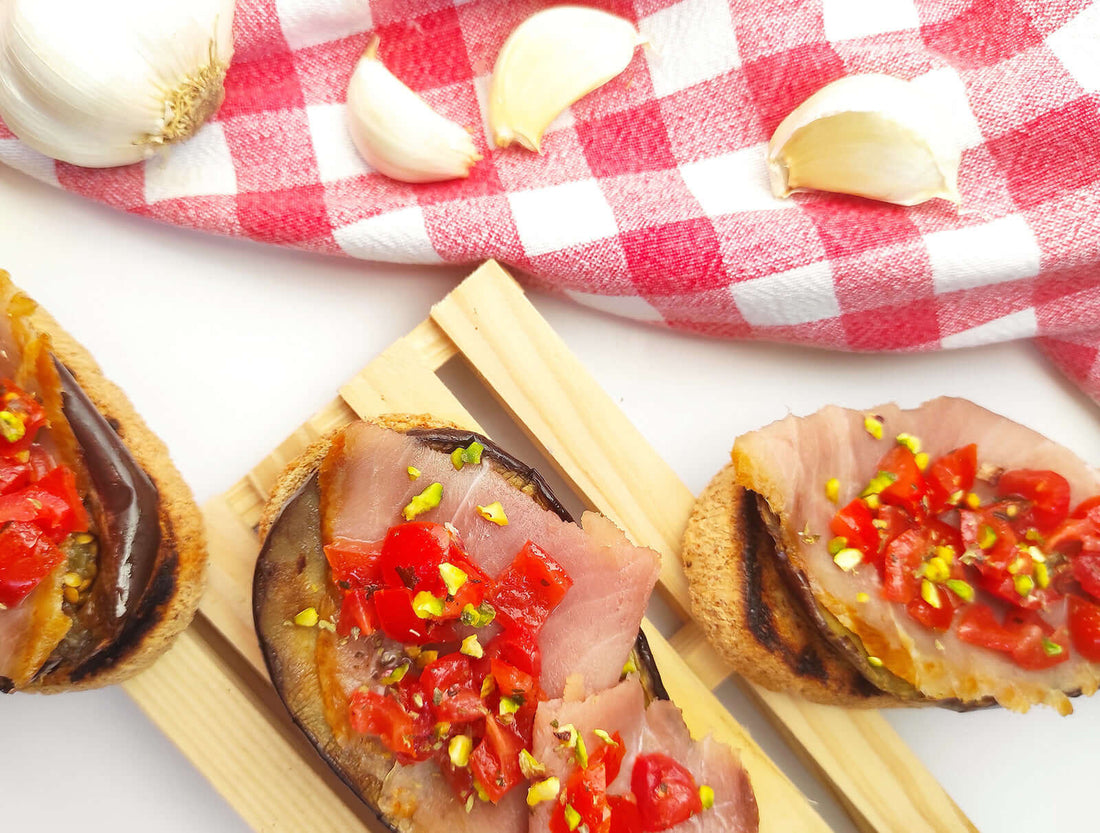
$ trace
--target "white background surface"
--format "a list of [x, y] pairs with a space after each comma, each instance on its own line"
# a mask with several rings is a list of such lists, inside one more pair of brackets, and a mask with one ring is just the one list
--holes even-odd
[[[428, 310], [469, 268], [402, 268], [312, 256], [170, 228], [95, 205], [0, 167], [0, 264], [84, 343], [165, 441], [199, 503], [229, 487], [378, 352], [425, 318]], [[891, 398], [909, 406], [941, 393], [964, 395], [1048, 434], [1096, 465], [1100, 460], [1100, 410], [1059, 377], [1028, 344], [1016, 344], [921, 356], [854, 356], [778, 346], [705, 341], [607, 317], [558, 299], [535, 295], [534, 303], [653, 445], [696, 493], [722, 465], [734, 436], [789, 413], [808, 413], [829, 402], [863, 408]], [[247, 831], [242, 821], [120, 689], [54, 697], [19, 695], [0, 699], [0, 813], [4, 830], [60, 830], [77, 823], [84, 831]], [[1095, 751], [1100, 732], [1100, 700], [1078, 701], [1076, 715], [1064, 719], [1045, 709], [1023, 716], [997, 711], [960, 715], [934, 709], [893, 713], [888, 717], [982, 831], [1095, 830]], [[854, 829], [825, 792], [810, 778], [761, 719], [732, 693], [735, 714], [819, 806], [837, 832]]]

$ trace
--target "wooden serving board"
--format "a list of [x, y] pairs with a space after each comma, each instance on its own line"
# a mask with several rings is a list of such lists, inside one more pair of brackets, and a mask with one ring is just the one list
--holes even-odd
[[[643, 625], [670, 695], [681, 708], [694, 735], [711, 733], [738, 750], [754, 784], [764, 833], [810, 833], [829, 829], [790, 780], [772, 763], [713, 693], [731, 673], [688, 616], [687, 584], [679, 562], [679, 543], [694, 497], [597, 384], [502, 269], [490, 261], [433, 307], [429, 318], [391, 346], [340, 389], [338, 397], [312, 417], [235, 486], [203, 507], [211, 556], [210, 584], [195, 623], [153, 668], [124, 686], [142, 709], [172, 739], [252, 827], [259, 831], [359, 831], [379, 829], [369, 810], [340, 783], [293, 726], [268, 681], [251, 621], [251, 579], [259, 543], [254, 529], [275, 478], [309, 443], [354, 419], [389, 412], [427, 412], [480, 431], [477, 423], [436, 372], [450, 359], [461, 356], [586, 504], [611, 518], [638, 543], [652, 547], [663, 556], [660, 592], [680, 618], [680, 627], [668, 638], [648, 621]], [[738, 681], [802, 759], [833, 790], [860, 830], [905, 833], [953, 833], [976, 830], [879, 713], [813, 705]]]

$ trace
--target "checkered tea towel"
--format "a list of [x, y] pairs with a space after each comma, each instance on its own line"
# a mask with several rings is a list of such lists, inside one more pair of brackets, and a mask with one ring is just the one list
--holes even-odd
[[[365, 259], [416, 263], [471, 262], [493, 257], [521, 271], [527, 283], [611, 313], [713, 336], [783, 341], [860, 351], [916, 351], [1031, 337], [1092, 397], [1100, 399], [1100, 7], [1076, 0], [613, 0], [592, 4], [633, 20], [649, 41], [622, 75], [580, 101], [553, 124], [540, 154], [488, 146], [485, 119], [486, 90], [499, 47], [516, 24], [549, 3], [521, 0], [238, 0], [235, 53], [222, 110], [194, 139], [147, 163], [114, 170], [84, 170], [36, 156], [0, 125], [0, 160], [52, 183], [134, 213], [209, 231]], [[869, 71], [916, 79], [949, 113], [963, 146], [959, 208], [939, 200], [909, 209], [836, 195], [805, 194], [778, 201], [768, 191], [764, 163], [766, 142], [781, 119], [812, 92], [842, 76]], [[465, 180], [420, 186], [393, 182], [371, 170], [354, 151], [345, 127], [345, 88], [371, 33], [381, 35], [381, 57], [393, 72], [447, 117], [469, 127], [484, 158]]]

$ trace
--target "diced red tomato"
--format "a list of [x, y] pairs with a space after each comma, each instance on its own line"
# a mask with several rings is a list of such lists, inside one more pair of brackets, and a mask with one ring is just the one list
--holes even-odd
[[404, 588], [384, 588], [373, 593], [371, 598], [374, 604], [380, 629], [389, 637], [401, 643], [422, 645], [434, 640], [432, 621], [419, 618], [414, 611], [412, 604], [413, 592]]
[[332, 542], [324, 546], [324, 551], [332, 572], [333, 580], [343, 588], [355, 590], [380, 584], [379, 560], [381, 555], [381, 543], [365, 541], [343, 537], [335, 537]]
[[1006, 520], [1000, 517], [993, 508], [984, 507], [980, 510], [972, 511], [966, 510], [960, 511], [960, 530], [965, 547], [983, 553], [976, 566], [984, 573], [998, 575], [1006, 571], [1009, 565], [1014, 562], [1019, 553], [1016, 533]]
[[13, 459], [0, 459], [0, 495], [5, 495], [17, 491], [29, 483], [31, 473], [29, 463], [25, 462], [19, 462]]
[[1073, 647], [1081, 656], [1090, 662], [1100, 663], [1100, 606], [1088, 600], [1075, 596], [1070, 596], [1068, 600], [1068, 628]]
[[1038, 670], [1050, 667], [1069, 659], [1068, 633], [1064, 627], [1055, 630], [1033, 611], [1009, 610], [1003, 624], [998, 622], [990, 608], [982, 604], [975, 604], [968, 607], [962, 615], [957, 631], [959, 638], [968, 643], [1009, 654], [1017, 665], [1028, 670]]
[[10, 442], [0, 434], [0, 454], [9, 455], [30, 449], [35, 440], [38, 430], [47, 423], [44, 407], [32, 396], [7, 378], [0, 382], [0, 389], [4, 390], [0, 398], [0, 408], [14, 414], [23, 424], [23, 437]]
[[[1015, 575], [1007, 573], [979, 573], [976, 584], [993, 595], [1017, 607], [1030, 610], [1039, 610], [1047, 607], [1063, 595], [1052, 587], [1044, 588], [1036, 587], [1022, 597], [1016, 588]], [[1027, 559], [1027, 568], [1016, 575], [1033, 576], [1033, 566]]]
[[460, 617], [464, 608], [468, 604], [476, 608], [482, 603], [491, 585], [491, 579], [475, 565], [467, 559], [458, 557], [454, 547], [448, 558], [448, 563], [466, 573], [467, 579], [453, 596], [448, 594], [445, 599], [443, 611], [439, 619], [456, 619]]
[[496, 682], [497, 690], [501, 696], [506, 696], [518, 701], [524, 709], [530, 708], [532, 711], [542, 697], [542, 693], [537, 680], [529, 674], [497, 658], [491, 658], [490, 663], [491, 674]]
[[495, 717], [491, 716], [485, 719], [485, 736], [471, 755], [469, 764], [474, 777], [485, 791], [492, 803], [496, 803], [523, 779], [519, 766], [518, 756], [523, 747], [523, 740], [510, 727], [502, 726]]
[[648, 832], [666, 830], [685, 821], [703, 808], [697, 785], [693, 776], [687, 769], [667, 755], [655, 753], [638, 756], [635, 760], [631, 778], [631, 789], [637, 801], [642, 830]]
[[496, 611], [497, 619], [507, 627], [517, 628], [533, 635], [538, 633], [547, 619], [572, 585], [572, 580], [561, 566], [544, 550], [529, 540], [512, 563], [498, 578], [489, 595], [489, 600]]
[[487, 657], [498, 659], [524, 672], [537, 679], [541, 674], [541, 652], [534, 636], [513, 628], [506, 628], [495, 637], [485, 649]]
[[417, 740], [430, 726], [407, 711], [392, 697], [370, 691], [356, 690], [350, 697], [349, 708], [350, 724], [355, 731], [377, 737], [388, 749], [406, 760], [425, 760], [429, 755], [423, 744], [418, 744]]
[[1079, 519], [1087, 517], [1093, 510], [1100, 510], [1100, 495], [1096, 495], [1083, 501], [1075, 508], [1071, 514], [1071, 518]]
[[590, 750], [589, 763], [590, 767], [599, 765], [604, 767], [607, 781], [610, 785], [619, 774], [626, 751], [620, 732], [616, 731], [611, 734], [613, 744], [600, 741], [599, 745], [594, 751]]
[[876, 554], [879, 548], [879, 534], [873, 523], [871, 511], [862, 499], [856, 498], [837, 512], [830, 522], [830, 531], [833, 536], [846, 538], [847, 546], [860, 550], [866, 558]]
[[353, 627], [357, 627], [362, 635], [369, 635], [378, 629], [378, 621], [374, 605], [367, 599], [365, 590], [360, 589], [347, 592], [343, 597], [337, 628], [338, 636], [349, 636]]
[[632, 794], [625, 795], [612, 795], [608, 797], [608, 801], [611, 813], [610, 833], [642, 833], [641, 819], [636, 800]]
[[877, 470], [894, 475], [895, 479], [878, 494], [883, 503], [901, 507], [917, 520], [922, 519], [926, 513], [922, 501], [927, 493], [923, 476], [912, 451], [906, 446], [899, 444], [892, 447], [879, 462]]
[[962, 641], [997, 651], [1009, 653], [1015, 648], [1016, 639], [996, 618], [991, 608], [984, 604], [977, 603], [967, 606], [961, 615], [957, 629], [957, 635]]
[[1020, 469], [1003, 472], [997, 483], [997, 494], [1001, 497], [1019, 497], [1029, 503], [1024, 515], [1042, 532], [1049, 531], [1068, 517], [1070, 506], [1070, 487], [1065, 478], [1053, 471]]
[[1072, 574], [1083, 590], [1095, 599], [1100, 600], [1100, 551], [1082, 552], [1072, 560]]
[[435, 759], [445, 780], [457, 797], [460, 803], [464, 804], [470, 796], [474, 795], [473, 777], [469, 766], [457, 767], [450, 761], [449, 756], [440, 754]]
[[950, 507], [950, 498], [960, 492], [965, 494], [973, 488], [977, 465], [977, 448], [975, 443], [954, 450], [931, 463], [924, 475], [928, 493], [929, 509], [933, 515]]
[[439, 572], [439, 564], [448, 559], [453, 541], [452, 535], [443, 525], [426, 522], [411, 522], [394, 526], [388, 532], [382, 544], [379, 566], [382, 582], [386, 587], [402, 587], [412, 590], [425, 590], [439, 596], [444, 594], [445, 588]]
[[19, 521], [10, 522], [0, 530], [0, 603], [8, 607], [13, 607], [23, 600], [48, 575], [64, 560], [65, 556], [34, 524]]
[[928, 546], [925, 533], [918, 529], [909, 529], [894, 539], [886, 549], [884, 559], [883, 586], [883, 597], [890, 601], [906, 603], [918, 598], [920, 581], [917, 574]]
[[956, 555], [961, 554], [965, 548], [960, 529], [938, 518], [930, 518], [926, 524], [929, 534], [929, 541], [934, 546], [951, 546]]
[[918, 596], [907, 603], [906, 609], [909, 616], [929, 629], [942, 632], [950, 629], [954, 616], [954, 608], [947, 592], [941, 588], [937, 590], [940, 600], [940, 607], [934, 607]]

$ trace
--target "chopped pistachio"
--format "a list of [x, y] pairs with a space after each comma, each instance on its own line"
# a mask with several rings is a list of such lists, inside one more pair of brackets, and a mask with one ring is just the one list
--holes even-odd
[[463, 624], [477, 628], [485, 627], [493, 622], [496, 614], [495, 610], [491, 604], [487, 602], [482, 602], [476, 609], [473, 605], [469, 603], [464, 606], [460, 618]]
[[560, 792], [560, 780], [556, 777], [551, 777], [538, 782], [534, 783], [529, 787], [526, 800], [529, 807], [533, 807], [542, 802], [556, 799]]
[[482, 452], [484, 451], [484, 446], [478, 442], [474, 441], [467, 448], [456, 448], [451, 455], [451, 460], [453, 465], [456, 470], [461, 470], [465, 464], [479, 465], [481, 461]]
[[971, 509], [977, 510], [981, 504], [980, 498], [975, 492], [971, 492], [966, 495], [965, 500], [967, 506]]
[[1046, 589], [1050, 584], [1049, 571], [1046, 562], [1036, 562], [1034, 565], [1034, 574], [1036, 582], [1041, 589]]
[[878, 495], [871, 495], [865, 498], [865, 502], [869, 509], [876, 510], [880, 508], [881, 504], [881, 500]]
[[460, 653], [478, 659], [484, 657], [484, 650], [479, 642], [476, 634], [471, 634], [463, 639], [461, 643]]
[[472, 739], [466, 735], [456, 735], [449, 740], [448, 749], [448, 756], [452, 765], [458, 768], [462, 768], [468, 765], [470, 755], [472, 751]]
[[335, 623], [330, 620], [323, 619], [319, 619], [316, 626], [321, 630], [327, 631], [331, 633], [335, 633], [336, 629]]
[[841, 550], [835, 555], [833, 559], [837, 566], [846, 571], [851, 571], [861, 563], [863, 556], [860, 550], [853, 548], [846, 548]]
[[434, 729], [434, 733], [436, 737], [441, 739], [447, 736], [451, 729], [452, 725], [450, 722], [445, 721], [436, 722]]
[[476, 508], [479, 515], [484, 519], [500, 526], [509, 524], [502, 505], [498, 500], [486, 506], [477, 505]]
[[578, 766], [583, 769], [588, 767], [588, 755], [586, 746], [582, 736], [578, 734], [575, 752], [575, 758]]
[[1033, 562], [1045, 563], [1047, 559], [1045, 554], [1038, 546], [1032, 545], [1027, 547], [1027, 551]]
[[638, 670], [633, 657], [631, 655], [624, 664], [622, 671], [622, 676], [626, 676], [637, 671]]
[[983, 524], [979, 530], [977, 541], [979, 547], [983, 550], [987, 550], [993, 547], [998, 539], [997, 534], [993, 528], [987, 524]]
[[935, 547], [935, 554], [945, 562], [949, 564], [953, 561], [956, 555], [956, 551], [954, 547], [950, 545], [939, 545]]
[[1025, 538], [1030, 541], [1033, 541], [1040, 544], [1044, 543], [1044, 539], [1041, 533], [1036, 528], [1029, 528], [1025, 533]]
[[896, 435], [896, 441], [898, 444], [906, 447], [915, 455], [921, 453], [922, 445], [920, 439], [913, 435], [903, 432]]
[[958, 490], [951, 493], [947, 502], [951, 505], [957, 505], [962, 502], [965, 496], [965, 492], [962, 490]]
[[888, 528], [889, 524], [887, 520], [879, 518], [873, 518], [872, 521], [872, 526], [879, 530], [884, 530]]
[[475, 778], [473, 781], [473, 785], [479, 799], [483, 802], [488, 803], [491, 801], [490, 797], [482, 785]]
[[950, 576], [950, 568], [945, 560], [937, 555], [932, 557], [924, 564], [923, 573], [927, 580], [938, 583], [946, 581]]
[[417, 468], [410, 465], [407, 469], [407, 473], [410, 480], [414, 480], [418, 479], [421, 475], [421, 471]]
[[526, 779], [533, 782], [539, 776], [545, 775], [546, 771], [545, 765], [538, 761], [527, 749], [522, 749], [518, 759], [521, 772]]
[[474, 805], [474, 800], [475, 798], [473, 794], [470, 794], [467, 798], [465, 805], [465, 811], [467, 814], [471, 813]]
[[1020, 596], [1025, 597], [1034, 589], [1035, 583], [1031, 576], [1025, 575], [1016, 575], [1013, 580], [1015, 589]]
[[881, 419], [876, 416], [868, 413], [864, 418], [864, 428], [866, 432], [876, 439], [882, 439], [883, 433], [883, 423]]
[[1047, 637], [1043, 637], [1042, 646], [1045, 654], [1052, 657], [1061, 655], [1064, 651], [1063, 646]]
[[443, 485], [438, 482], [434, 482], [413, 498], [403, 509], [402, 514], [406, 521], [410, 521], [419, 515], [439, 506], [443, 493]]
[[567, 826], [570, 831], [575, 831], [581, 822], [581, 817], [578, 811], [574, 809], [571, 805], [566, 804], [564, 810], [564, 815]]
[[311, 607], [307, 607], [294, 616], [293, 620], [296, 625], [303, 627], [315, 627], [319, 619], [319, 615], [315, 608]]
[[409, 668], [409, 663], [403, 662], [392, 669], [389, 674], [379, 680], [380, 684], [387, 686], [396, 684], [404, 678]]
[[975, 592], [972, 586], [965, 581], [958, 579], [949, 579], [946, 583], [947, 588], [957, 595], [961, 599], [965, 602], [972, 602], [975, 596]]
[[444, 606], [443, 600], [427, 591], [420, 591], [413, 597], [413, 609], [415, 614], [422, 619], [427, 619], [441, 616], [443, 612]]
[[25, 436], [26, 431], [24, 423], [17, 414], [7, 409], [0, 411], [0, 433], [8, 442], [13, 443], [17, 442]]
[[1014, 575], [1019, 574], [1027, 565], [1027, 560], [1021, 556], [1017, 556], [1006, 568], [1008, 573]]
[[860, 494], [861, 498], [879, 494], [897, 480], [897, 475], [888, 471], [880, 470], [871, 479], [866, 487]]
[[705, 784], [699, 787], [699, 795], [703, 810], [708, 810], [712, 808], [714, 804], [715, 798], [714, 790], [708, 785]]
[[930, 456], [924, 451], [915, 453], [915, 461], [919, 469], [923, 471], [927, 469], [930, 462]]
[[520, 700], [510, 697], [505, 696], [500, 698], [499, 706], [498, 710], [500, 715], [512, 715], [518, 712], [522, 705]]
[[481, 698], [484, 699], [490, 695], [496, 688], [495, 678], [491, 674], [484, 677], [480, 693]]
[[869, 601], [870, 597], [868, 593], [862, 591], [858, 592], [856, 598], [858, 603], [865, 603]]
[[577, 743], [578, 734], [573, 724], [565, 724], [558, 727], [553, 733], [556, 738], [561, 742], [561, 746], [565, 748], [575, 748]]
[[869, 655], [867, 658], [868, 663], [874, 667], [882, 667], [884, 663], [879, 657]]
[[937, 586], [927, 579], [922, 579], [920, 587], [920, 594], [923, 600], [932, 607], [938, 609], [942, 608], [942, 603]]
[[838, 536], [831, 539], [828, 543], [827, 547], [829, 554], [834, 556], [842, 550], [846, 548], [848, 544], [848, 539], [843, 536]]
[[618, 746], [618, 744], [609, 733], [601, 729], [595, 729], [593, 733], [606, 744], [614, 746]]
[[418, 666], [422, 668], [434, 662], [438, 659], [438, 651], [433, 649], [434, 650], [422, 650], [416, 659]]
[[468, 579], [468, 574], [456, 566], [448, 562], [442, 562], [439, 566], [439, 572], [450, 595], [454, 596], [465, 583]]
[[834, 477], [829, 479], [825, 484], [825, 495], [828, 500], [834, 504], [838, 503], [839, 497], [839, 491], [840, 483], [838, 479]]

